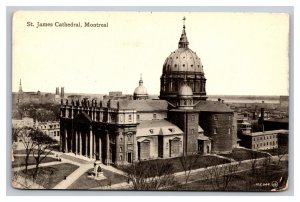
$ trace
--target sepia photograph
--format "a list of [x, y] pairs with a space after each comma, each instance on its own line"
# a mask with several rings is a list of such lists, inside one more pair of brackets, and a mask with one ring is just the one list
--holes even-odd
[[289, 79], [290, 17], [288, 13], [270, 12], [136, 12], [81, 11], [20, 11], [13, 12], [12, 23], [12, 99], [11, 186], [16, 189], [43, 190], [47, 189], [62, 190], [172, 191], [285, 192], [289, 187]]

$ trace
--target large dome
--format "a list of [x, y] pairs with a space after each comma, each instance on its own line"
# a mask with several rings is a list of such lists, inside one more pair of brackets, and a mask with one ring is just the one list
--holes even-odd
[[177, 50], [173, 52], [167, 57], [163, 66], [163, 73], [178, 72], [192, 72], [203, 73], [203, 69], [202, 64], [200, 59], [195, 52], [188, 48], [178, 48]]

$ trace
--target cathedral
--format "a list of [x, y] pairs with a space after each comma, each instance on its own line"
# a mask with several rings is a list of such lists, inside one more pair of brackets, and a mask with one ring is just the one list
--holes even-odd
[[184, 23], [181, 36], [178, 43], [178, 49], [172, 52], [166, 59], [163, 66], [159, 99], [149, 99], [147, 91], [141, 76], [138, 87], [134, 90], [133, 99], [107, 100], [86, 99], [80, 100], [61, 100], [61, 109], [60, 127], [61, 133], [60, 148], [62, 152], [85, 156], [92, 159], [99, 160], [108, 165], [112, 164], [117, 165], [131, 163], [136, 161], [163, 158], [170, 158], [184, 155], [218, 153], [230, 153], [236, 144], [236, 128], [234, 124], [234, 113], [227, 105], [220, 101], [207, 101], [206, 90], [206, 80], [201, 60], [194, 51], [189, 48], [189, 44]]

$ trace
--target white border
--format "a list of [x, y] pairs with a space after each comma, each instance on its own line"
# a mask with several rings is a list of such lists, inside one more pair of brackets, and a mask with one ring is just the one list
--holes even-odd
[[[177, 0], [167, 0], [163, 2], [157, 0], [151, 1], [131, 0], [127, 1], [123, 0], [109, 1], [101, 1], [89, 0], [85, 1], [55, 0], [30, 0], [26, 1], [22, 0], [2, 0], [0, 3], [1, 37], [1, 44], [6, 44], [7, 41], [6, 36], [6, 7], [9, 6], [125, 6], [193, 6], [275, 6], [294, 6], [294, 36], [300, 36], [299, 29], [299, 21], [300, 17], [299, 10], [299, 1], [295, 0], [286, 1], [288, 0], [254, 0], [245, 2], [242, 0], [233, 0], [229, 1], [221, 0], [209, 0], [199, 1], [196, 3], [192, 0], [179, 1]], [[10, 127], [10, 122], [7, 118], [7, 114], [10, 110], [5, 108], [11, 105], [7, 103], [6, 90], [11, 79], [6, 77], [7, 74], [6, 63], [7, 46], [5, 49], [1, 48], [0, 63], [2, 68], [0, 68], [0, 90], [1, 94], [0, 105], [0, 112], [2, 112], [0, 117], [1, 129], [1, 135], [6, 137], [7, 127]], [[24, 198], [16, 197], [6, 197], [6, 176], [9, 176], [6, 169], [8, 167], [1, 164], [0, 169], [1, 176], [0, 187], [0, 201], [21, 201], [25, 200], [36, 201], [53, 201], [59, 199], [56, 197], [50, 197], [46, 198], [42, 197], [28, 197]], [[299, 83], [298, 79], [299, 75], [299, 68], [294, 68], [294, 74], [290, 80], [295, 81], [290, 85], [293, 85], [293, 92], [290, 92], [290, 99], [294, 98], [294, 106], [289, 105], [294, 113], [294, 123], [298, 123], [299, 123], [299, 110], [297, 102], [299, 97]], [[296, 179], [300, 179], [299, 174], [295, 172], [294, 177], [295, 180], [294, 185], [295, 197], [286, 197], [284, 198], [275, 196], [262, 199], [265, 200], [280, 201], [285, 200], [295, 201], [299, 196], [299, 186], [297, 183]], [[294, 141], [295, 145], [294, 166], [294, 171], [300, 170], [299, 169], [297, 158], [299, 147], [296, 146], [299, 141], [297, 134], [299, 130], [297, 124], [294, 127], [295, 134]], [[7, 140], [6, 142], [2, 136], [2, 140], [0, 144], [1, 162], [6, 162]], [[183, 198], [176, 196], [177, 194], [173, 192], [165, 192], [169, 195], [172, 195], [176, 197], [168, 197], [168, 200], [184, 200]], [[215, 200], [223, 200], [240, 201], [241, 197], [229, 197], [225, 199], [221, 198], [212, 198]], [[250, 201], [261, 199], [260, 197], [255, 197], [256, 193], [250, 193], [254, 197], [243, 197], [243, 200]], [[142, 198], [130, 198], [131, 201], [140, 200], [153, 200], [153, 198], [146, 197]], [[59, 195], [66, 192], [48, 191], [47, 195]], [[80, 201], [84, 200], [82, 197], [74, 196], [70, 198], [73, 201]], [[299, 67], [299, 57], [294, 57], [294, 67]], [[294, 46], [294, 55], [299, 55], [299, 46]], [[105, 197], [100, 199], [96, 199], [94, 196], [88, 199], [90, 200], [112, 200]], [[192, 198], [198, 200], [212, 200], [210, 196], [205, 196], [200, 199]], [[299, 37], [294, 37], [294, 44], [299, 44]], [[187, 192], [182, 195], [195, 195], [194, 192]], [[157, 193], [148, 192], [146, 195], [157, 195]], [[117, 192], [109, 192], [109, 195], [117, 195]], [[127, 192], [130, 194], [121, 194], [124, 195], [133, 195], [137, 193]], [[95, 192], [87, 192], [90, 196]], [[211, 193], [209, 195], [218, 195], [220, 194]], [[124, 197], [117, 199], [123, 201]], [[76, 191], [71, 195], [76, 195]]]

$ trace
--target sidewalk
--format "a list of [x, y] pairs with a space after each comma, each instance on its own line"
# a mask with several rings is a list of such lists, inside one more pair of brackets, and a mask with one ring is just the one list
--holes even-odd
[[79, 165], [81, 166], [72, 173], [68, 176], [67, 176], [66, 180], [64, 180], [57, 184], [53, 189], [66, 189], [73, 183], [82, 175], [90, 169], [93, 168], [93, 164], [86, 164], [82, 165]]

